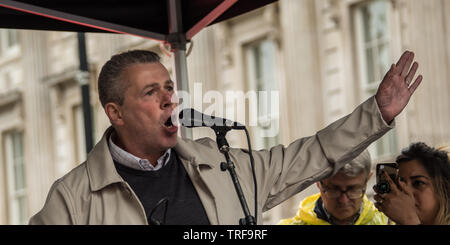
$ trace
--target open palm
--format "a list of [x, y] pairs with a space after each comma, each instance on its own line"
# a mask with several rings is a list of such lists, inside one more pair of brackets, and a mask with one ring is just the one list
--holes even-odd
[[414, 52], [405, 51], [397, 63], [392, 65], [390, 70], [387, 72], [380, 85], [375, 96], [377, 102], [382, 116], [386, 123], [390, 123], [406, 106], [414, 92], [420, 84], [423, 78], [420, 74], [412, 84], [411, 83], [418, 68], [418, 62], [413, 63], [414, 57]]

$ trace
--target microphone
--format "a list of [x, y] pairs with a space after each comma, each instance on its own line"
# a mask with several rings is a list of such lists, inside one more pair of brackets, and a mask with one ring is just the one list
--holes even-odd
[[243, 125], [237, 122], [234, 122], [230, 120], [218, 117], [207, 115], [195, 110], [191, 108], [187, 108], [182, 110], [179, 114], [179, 123], [184, 126], [189, 128], [198, 127], [210, 127], [214, 129], [223, 130], [229, 130], [234, 129], [241, 130], [245, 129], [245, 125]]

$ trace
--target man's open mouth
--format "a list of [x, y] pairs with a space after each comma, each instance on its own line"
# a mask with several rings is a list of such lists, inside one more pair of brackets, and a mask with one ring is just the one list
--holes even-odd
[[172, 128], [174, 126], [172, 121], [170, 116], [168, 119], [164, 124], [167, 128]]

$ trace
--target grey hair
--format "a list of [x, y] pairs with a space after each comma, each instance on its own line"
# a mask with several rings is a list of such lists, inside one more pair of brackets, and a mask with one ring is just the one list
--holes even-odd
[[101, 70], [98, 80], [98, 86], [99, 98], [101, 103], [103, 107], [108, 103], [113, 102], [119, 105], [122, 105], [124, 100], [124, 94], [129, 85], [130, 84], [122, 79], [122, 74], [125, 69], [129, 66], [135, 64], [155, 63], [160, 61], [159, 55], [151, 51], [143, 50], [132, 50], [112, 56], [110, 60], [105, 63]]
[[354, 177], [364, 173], [365, 173], [366, 178], [368, 176], [371, 170], [371, 158], [369, 152], [365, 149], [361, 154], [348, 163], [347, 163], [338, 171], [349, 177]]

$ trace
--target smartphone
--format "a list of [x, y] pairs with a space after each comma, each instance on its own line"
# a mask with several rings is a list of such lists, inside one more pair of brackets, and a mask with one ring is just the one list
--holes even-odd
[[378, 193], [382, 194], [391, 192], [391, 187], [389, 183], [386, 179], [383, 173], [384, 172], [386, 172], [391, 179], [396, 183], [397, 182], [398, 174], [398, 164], [394, 162], [390, 163], [381, 163], [377, 164], [376, 169], [376, 186]]

